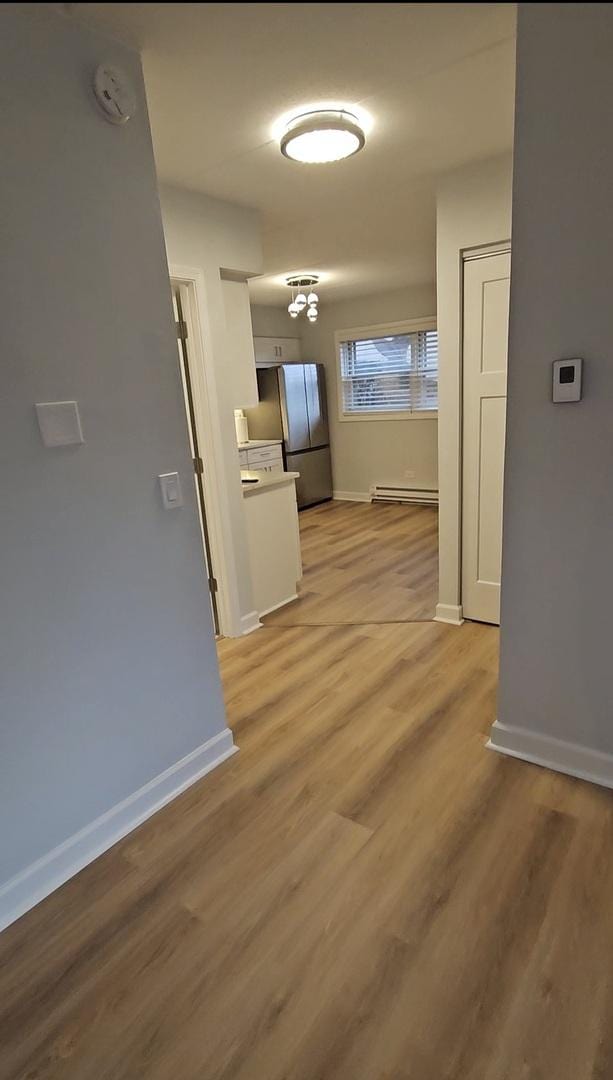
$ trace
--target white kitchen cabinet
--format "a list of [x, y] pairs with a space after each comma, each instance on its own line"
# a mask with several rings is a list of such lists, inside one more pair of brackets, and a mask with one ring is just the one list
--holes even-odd
[[264, 470], [283, 469], [283, 455], [280, 443], [257, 448], [250, 448], [246, 451], [247, 455], [247, 468], [251, 470]]
[[239, 463], [242, 470], [262, 472], [282, 471], [284, 466], [282, 447], [280, 441], [265, 442], [255, 441], [254, 445], [244, 445], [239, 448]]
[[254, 337], [255, 356], [256, 364], [266, 366], [285, 363], [297, 362], [301, 361], [301, 343], [299, 338], [265, 337]]
[[232, 385], [232, 403], [236, 409], [252, 407], [258, 405], [258, 398], [254, 346], [248, 288], [245, 282], [221, 280], [224, 305], [226, 328], [226, 361], [229, 379]]
[[260, 616], [277, 609], [297, 598], [298, 583], [302, 575], [299, 540], [298, 517], [295, 486], [296, 473], [285, 473], [278, 477], [270, 476], [263, 478], [257, 486], [244, 486], [243, 498], [251, 575], [255, 608]]

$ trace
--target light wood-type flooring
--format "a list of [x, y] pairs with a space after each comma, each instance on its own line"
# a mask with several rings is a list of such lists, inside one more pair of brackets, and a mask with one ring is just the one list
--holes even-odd
[[406, 620], [433, 619], [438, 589], [437, 509], [431, 507], [332, 501], [303, 511], [299, 515], [301, 545], [304, 577], [299, 587], [299, 599], [266, 617], [267, 625], [317, 625]]
[[458, 629], [426, 621], [412, 624], [262, 628], [245, 639], [219, 642], [228, 713], [241, 752], [197, 784], [0, 936], [0, 1077], [4, 1080], [594, 1080], [613, 1077], [613, 806], [611, 793], [490, 752], [483, 745], [495, 711], [497, 632], [491, 627], [468, 623]]

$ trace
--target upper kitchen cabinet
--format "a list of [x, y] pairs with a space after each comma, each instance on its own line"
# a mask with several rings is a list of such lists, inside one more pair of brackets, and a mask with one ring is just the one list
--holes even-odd
[[254, 340], [256, 365], [261, 366], [268, 366], [286, 363], [297, 362], [301, 361], [301, 343], [299, 338], [272, 337], [256, 336]]
[[221, 280], [226, 324], [227, 364], [233, 388], [233, 407], [238, 408], [255, 407], [258, 403], [258, 395], [254, 348], [248, 287], [245, 282]]

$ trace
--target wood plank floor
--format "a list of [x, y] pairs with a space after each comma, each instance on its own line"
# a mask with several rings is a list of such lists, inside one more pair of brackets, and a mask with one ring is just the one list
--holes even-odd
[[299, 517], [304, 576], [299, 588], [299, 599], [266, 617], [267, 625], [320, 625], [403, 620], [410, 621], [433, 618], [438, 590], [437, 510], [431, 507], [331, 501], [301, 512]]
[[460, 630], [427, 621], [401, 625], [266, 627], [242, 640], [222, 641], [219, 649], [229, 715], [241, 752], [179, 798], [0, 936], [0, 1077], [4, 1080], [507, 1080], [606, 1080], [613, 1076], [613, 802], [611, 793], [486, 751], [483, 744], [495, 711], [497, 631], [490, 627], [466, 623]]

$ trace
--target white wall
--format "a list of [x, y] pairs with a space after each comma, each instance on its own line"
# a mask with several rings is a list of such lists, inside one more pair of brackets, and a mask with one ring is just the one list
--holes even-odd
[[223, 286], [219, 269], [246, 276], [261, 272], [262, 258], [258, 215], [256, 211], [195, 193], [164, 185], [160, 190], [163, 222], [169, 265], [197, 269], [203, 276], [200, 321], [206, 332], [205, 348], [209, 351], [210, 370], [214, 379], [217, 398], [216, 414], [219, 482], [214, 494], [220, 511], [224, 559], [227, 565], [228, 623], [224, 628], [226, 633], [240, 633], [241, 628], [248, 629], [257, 619], [253, 602], [234, 421], [234, 409], [238, 404], [234, 397], [234, 382], [229, 365], [230, 353], [227, 346]]
[[[613, 758], [595, 759], [592, 750], [613, 754], [613, 707], [611, 687], [611, 612], [613, 608], [613, 428], [610, 409], [613, 398], [613, 304], [611, 298], [611, 238], [613, 234], [613, 150], [610, 137], [613, 96], [613, 7], [608, 4], [521, 4], [519, 23], [509, 374], [503, 555], [502, 638], [499, 720], [510, 729], [502, 733], [502, 743], [527, 754], [536, 746], [557, 767], [567, 767], [569, 759], [591, 761], [587, 773], [604, 771], [608, 783], [613, 783]], [[551, 404], [551, 363], [556, 359], [577, 356], [585, 358], [584, 400], [576, 404]], [[588, 750], [584, 755], [550, 740], [554, 737]]]
[[[334, 491], [367, 496], [371, 484], [408, 484], [430, 488], [437, 488], [437, 420], [340, 421], [338, 415], [336, 367], [337, 362], [334, 335], [336, 330], [394, 322], [436, 314], [435, 286], [426, 285], [421, 287], [378, 294], [327, 304], [322, 291], [319, 319], [315, 325], [302, 325], [302, 354], [304, 359], [324, 362], [326, 369]], [[407, 469], [416, 473], [413, 479], [406, 479]]]
[[[0, 451], [4, 502], [0, 567], [2, 610], [0, 654], [0, 924], [8, 920], [72, 871], [173, 787], [172, 778], [138, 800], [50, 858], [48, 853], [162, 773], [226, 730], [195, 502], [152, 152], [139, 56], [53, 12], [53, 5], [3, 5], [0, 15], [1, 139], [4, 149], [0, 188], [3, 225], [0, 253], [2, 392], [0, 396]], [[130, 123], [120, 129], [104, 120], [91, 93], [92, 72], [102, 59], [122, 66], [135, 85], [139, 110]], [[77, 447], [44, 449], [38, 432], [34, 402], [78, 399], [86, 443]], [[176, 469], [182, 477], [185, 507], [171, 512], [162, 510], [157, 475]], [[196, 766], [192, 758], [177, 774], [183, 782]]]
[[437, 292], [439, 359], [439, 414], [438, 437], [439, 483], [439, 616], [450, 617], [455, 612], [460, 616], [461, 592], [461, 482], [461, 360], [462, 250], [510, 240], [511, 233], [511, 197], [512, 163], [510, 155], [473, 164], [448, 174], [440, 180], [437, 192]]

